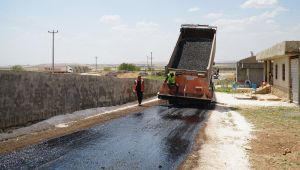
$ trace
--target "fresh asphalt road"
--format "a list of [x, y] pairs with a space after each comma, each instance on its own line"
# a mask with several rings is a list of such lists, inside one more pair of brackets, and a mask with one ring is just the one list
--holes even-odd
[[0, 155], [0, 169], [176, 169], [185, 158], [191, 150], [196, 136], [200, 128], [207, 118], [207, 110], [198, 108], [183, 108], [173, 107], [166, 105], [162, 105], [149, 108], [139, 113], [133, 113], [127, 116], [104, 123], [95, 127], [57, 138], [46, 141], [42, 143], [31, 146], [15, 152]]

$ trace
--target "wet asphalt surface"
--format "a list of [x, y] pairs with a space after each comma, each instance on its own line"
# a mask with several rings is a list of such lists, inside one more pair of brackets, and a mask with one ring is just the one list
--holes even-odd
[[207, 119], [207, 110], [194, 108], [182, 108], [166, 106], [161, 105], [149, 108], [139, 113], [134, 113], [127, 116], [104, 123], [95, 127], [57, 138], [53, 139], [10, 153], [0, 155], [0, 169], [176, 169], [185, 158], [191, 150], [196, 136], [200, 128]]

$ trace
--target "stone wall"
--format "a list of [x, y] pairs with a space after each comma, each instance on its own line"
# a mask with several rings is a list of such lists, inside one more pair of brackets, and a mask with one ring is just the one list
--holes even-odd
[[[120, 79], [112, 77], [83, 76], [72, 74], [55, 74], [28, 72], [18, 72], [0, 71], [0, 129], [15, 126], [23, 125], [29, 122], [39, 121], [57, 115], [90, 108], [117, 105], [122, 104], [136, 100], [136, 96], [132, 91], [132, 86], [135, 79]], [[144, 96], [147, 97], [156, 95], [162, 81], [151, 80], [145, 80], [145, 89]]]

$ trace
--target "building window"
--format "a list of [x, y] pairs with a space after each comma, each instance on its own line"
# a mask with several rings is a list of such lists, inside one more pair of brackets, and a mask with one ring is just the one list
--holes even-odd
[[282, 80], [285, 81], [285, 64], [282, 64]]
[[278, 65], [276, 63], [275, 68], [275, 79], [279, 78], [278, 77]]

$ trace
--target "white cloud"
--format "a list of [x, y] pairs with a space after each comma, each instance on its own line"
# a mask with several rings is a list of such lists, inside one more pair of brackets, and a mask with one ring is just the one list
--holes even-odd
[[105, 15], [100, 18], [100, 22], [105, 24], [112, 25], [116, 25], [121, 24], [121, 17], [118, 15]]
[[288, 9], [282, 7], [279, 7], [275, 8], [275, 9], [271, 11], [267, 11], [262, 14], [261, 17], [266, 18], [272, 18], [276, 17], [279, 13], [284, 11], [288, 11]]
[[144, 32], [152, 32], [159, 31], [160, 27], [160, 25], [158, 24], [153, 22], [149, 22], [141, 21], [142, 22], [138, 22], [137, 21], [136, 26], [137, 31]]
[[127, 25], [125, 24], [118, 24], [120, 25], [116, 25], [112, 27], [113, 30], [120, 31], [125, 31], [129, 29]]
[[274, 26], [276, 23], [274, 19], [277, 16], [282, 12], [288, 10], [286, 9], [281, 7], [277, 7], [271, 11], [267, 11], [259, 15], [255, 15], [244, 18], [234, 19], [223, 18], [217, 19], [214, 23], [213, 21], [213, 25], [216, 25], [225, 31], [239, 31], [244, 30], [249, 27], [251, 27], [257, 25], [261, 25], [268, 24]]
[[240, 7], [243, 8], [268, 8], [276, 6], [278, 4], [278, 0], [247, 0], [247, 1], [243, 3]]
[[272, 45], [282, 41], [291, 40], [296, 40], [300, 38], [300, 36], [296, 33], [300, 31], [300, 22], [293, 27], [282, 24], [276, 18], [281, 15], [285, 11], [288, 9], [283, 8], [278, 5], [266, 11], [259, 13], [255, 15], [251, 15], [247, 17], [240, 17], [234, 18], [226, 16], [215, 20], [212, 24], [218, 27], [217, 55], [216, 59], [217, 61], [232, 60], [236, 60], [240, 59], [249, 55], [249, 51], [253, 51], [256, 53], [262, 50], [267, 48]]
[[189, 12], [195, 12], [200, 10], [200, 8], [198, 7], [191, 7], [193, 8], [189, 8], [188, 11]]
[[216, 19], [220, 18], [224, 16], [224, 14], [220, 12], [215, 12], [217, 13], [209, 13], [203, 17], [210, 19]]

